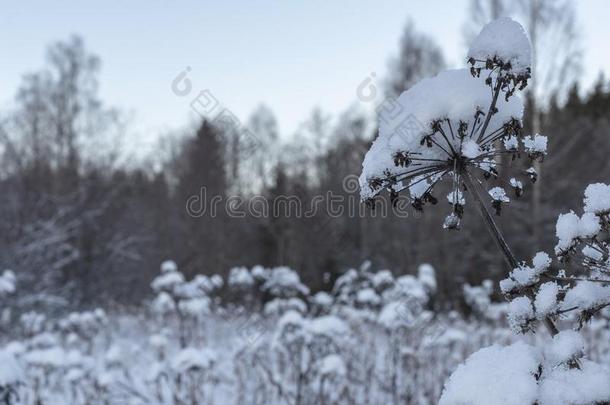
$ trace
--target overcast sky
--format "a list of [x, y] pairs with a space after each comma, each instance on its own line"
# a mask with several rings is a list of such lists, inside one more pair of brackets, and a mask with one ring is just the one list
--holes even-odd
[[[43, 66], [45, 48], [50, 42], [66, 38], [73, 33], [82, 34], [89, 50], [100, 56], [103, 63], [100, 80], [102, 98], [107, 103], [135, 113], [133, 127], [134, 138], [143, 143], [154, 140], [160, 132], [183, 126], [195, 117], [189, 107], [190, 96], [180, 98], [171, 92], [171, 81], [188, 66], [194, 95], [199, 90], [209, 89], [215, 97], [242, 120], [262, 101], [275, 111], [282, 133], [292, 133], [316, 105], [336, 115], [356, 101], [356, 87], [372, 72], [383, 78], [389, 56], [396, 52], [401, 31], [408, 17], [412, 18], [418, 29], [434, 37], [443, 48], [451, 66], [462, 66], [465, 51], [462, 29], [467, 13], [467, 0], [438, 1], [424, 0], [399, 1], [310, 0], [300, 2], [280, 0], [206, 1], [170, 1], [139, 0], [104, 2], [82, 1], [4, 1], [0, 15], [0, 107], [10, 107], [22, 74]], [[607, 43], [610, 33], [610, 8], [605, 0], [581, 0], [576, 3], [585, 51], [585, 84], [592, 83], [600, 70], [610, 72], [610, 54]]]

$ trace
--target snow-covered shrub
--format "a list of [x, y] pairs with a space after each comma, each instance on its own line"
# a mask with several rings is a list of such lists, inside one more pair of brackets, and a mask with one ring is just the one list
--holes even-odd
[[70, 313], [68, 316], [60, 320], [57, 325], [61, 332], [68, 338], [73, 341], [78, 338], [85, 346], [87, 352], [91, 352], [94, 338], [103, 330], [107, 323], [107, 317], [105, 311], [99, 308], [93, 311], [75, 312]]
[[173, 372], [173, 384], [172, 395], [175, 402], [180, 403], [201, 403], [205, 401], [208, 388], [212, 390], [217, 381], [216, 369], [217, 361], [217, 356], [215, 352], [209, 349], [198, 349], [190, 347], [183, 349], [175, 355], [171, 362], [171, 368]]
[[25, 384], [25, 378], [23, 370], [21, 366], [17, 361], [13, 353], [5, 350], [0, 350], [0, 402], [7, 405], [15, 404], [19, 403], [19, 390], [21, 385]]
[[30, 311], [25, 313], [20, 316], [20, 323], [25, 335], [29, 337], [35, 336], [36, 334], [40, 333], [45, 329], [47, 320], [45, 315], [34, 311]]
[[264, 314], [268, 316], [280, 316], [285, 313], [289, 311], [295, 311], [304, 314], [307, 312], [307, 306], [304, 301], [298, 298], [275, 298], [265, 304], [263, 311]]
[[12, 270], [5, 270], [0, 276], [0, 328], [6, 327], [10, 324], [12, 316], [11, 307], [8, 303], [8, 301], [13, 294], [15, 293], [16, 289], [16, 276]]
[[309, 288], [302, 283], [297, 272], [287, 267], [277, 267], [270, 270], [266, 280], [262, 286], [262, 290], [270, 294], [275, 297], [282, 298], [290, 298], [298, 296], [305, 296], [309, 294]]
[[493, 292], [493, 282], [490, 280], [484, 280], [480, 286], [472, 286], [469, 284], [464, 284], [463, 289], [464, 299], [467, 305], [475, 312], [479, 314], [484, 314], [491, 304], [491, 295]]
[[512, 300], [510, 314], [516, 329], [524, 329], [533, 328], [538, 320], [570, 317], [578, 322], [574, 328], [579, 329], [595, 314], [610, 304], [610, 248], [605, 236], [610, 229], [610, 187], [603, 184], [594, 184], [586, 187], [584, 201], [584, 213], [580, 216], [573, 212], [560, 215], [557, 221], [556, 230], [558, 242], [554, 250], [559, 263], [554, 263], [548, 254], [541, 252], [534, 257], [531, 266], [522, 264], [511, 272], [508, 278], [501, 282], [501, 290]]
[[311, 312], [315, 315], [324, 315], [329, 313], [334, 303], [334, 299], [332, 295], [324, 291], [320, 291], [315, 294], [309, 298], [309, 302], [311, 307]]
[[212, 301], [209, 295], [223, 286], [223, 282], [216, 277], [210, 278], [204, 275], [196, 275], [192, 280], [187, 281], [182, 273], [178, 271], [177, 265], [172, 261], [164, 261], [161, 266], [161, 274], [152, 280], [151, 287], [157, 294], [152, 303], [152, 310], [166, 319], [173, 314], [177, 315], [178, 326], [181, 345], [185, 348], [188, 338], [195, 339], [199, 333], [203, 318], [211, 312]]
[[[261, 304], [265, 304], [264, 312], [268, 314], [281, 314], [286, 310], [294, 307], [295, 303], [299, 307], [305, 306], [305, 302], [297, 303], [296, 302], [309, 295], [309, 288], [302, 283], [297, 272], [287, 267], [265, 268], [261, 266], [255, 266], [249, 270], [245, 267], [235, 267], [230, 270], [228, 282], [230, 288], [234, 291], [239, 303], [251, 309], [257, 309]], [[264, 301], [272, 301], [265, 303]]]
[[335, 282], [332, 292], [338, 304], [354, 307], [369, 309], [379, 309], [384, 301], [382, 297], [388, 292], [396, 288], [396, 280], [392, 274], [388, 270], [383, 270], [376, 272], [371, 271], [371, 263], [367, 261], [362, 264], [358, 270], [354, 269], [350, 269], [340, 276]]
[[16, 276], [12, 270], [5, 270], [0, 276], [0, 299], [11, 294], [15, 293], [16, 289]]
[[229, 287], [234, 289], [243, 291], [252, 288], [255, 284], [255, 279], [246, 267], [235, 267], [230, 270], [228, 279], [228, 283]]
[[[272, 356], [286, 386], [294, 386], [294, 392], [290, 394], [299, 403], [305, 398], [315, 398], [319, 396], [327, 397], [331, 376], [326, 377], [326, 387], [321, 387], [321, 374], [332, 374], [337, 372], [334, 389], [339, 389], [339, 396], [342, 391], [341, 386], [340, 370], [330, 370], [331, 362], [337, 363], [345, 354], [351, 338], [351, 330], [347, 323], [335, 315], [329, 315], [312, 318], [305, 318], [297, 312], [289, 311], [280, 318], [277, 329], [272, 342], [273, 351]], [[334, 360], [328, 360], [329, 356], [333, 356]]]

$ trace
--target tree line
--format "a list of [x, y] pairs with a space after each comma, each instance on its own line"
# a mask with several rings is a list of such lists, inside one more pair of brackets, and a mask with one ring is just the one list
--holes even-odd
[[[246, 125], [256, 137], [256, 149], [246, 148], [237, 130], [208, 120], [161, 141], [154, 155], [137, 164], [127, 164], [122, 140], [129, 129], [125, 114], [104, 104], [98, 95], [99, 58], [89, 52], [78, 36], [49, 46], [45, 69], [24, 76], [15, 99], [14, 109], [0, 113], [0, 264], [15, 271], [32, 304], [85, 306], [100, 300], [134, 305], [149, 296], [149, 285], [163, 259], [174, 259], [188, 278], [195, 274], [227, 274], [232, 266], [290, 266], [299, 272], [303, 281], [316, 290], [327, 289], [346, 270], [370, 259], [376, 268], [389, 268], [396, 274], [415, 273], [418, 263], [429, 262], [437, 269], [440, 305], [461, 296], [458, 286], [466, 281], [476, 285], [484, 278], [501, 277], [503, 262], [479, 221], [466, 221], [461, 233], [442, 230], [442, 219], [404, 204], [398, 214], [386, 196], [377, 209], [362, 209], [353, 183], [376, 131], [376, 120], [361, 106], [353, 105], [337, 118], [316, 109], [293, 137], [279, 133], [276, 119], [270, 107], [260, 106], [251, 115]], [[601, 75], [591, 90], [581, 91], [576, 80], [545, 95], [544, 107], [534, 101], [542, 97], [532, 93], [527, 100], [525, 131], [539, 131], [549, 136], [549, 156], [536, 184], [525, 185], [525, 195], [509, 209], [520, 211], [500, 224], [519, 258], [527, 258], [535, 251], [554, 247], [554, 220], [564, 207], [578, 206], [585, 185], [610, 178], [610, 163], [605, 156], [610, 148], [610, 83]], [[390, 62], [385, 95], [392, 97], [418, 79], [422, 72], [443, 68], [444, 60], [441, 49], [409, 23], [401, 40], [398, 56]], [[281, 200], [281, 210], [239, 210], [234, 207], [272, 207]], [[328, 209], [330, 197], [343, 202], [339, 214]], [[445, 190], [434, 191], [439, 204], [448, 204]], [[474, 2], [473, 15], [484, 15], [483, 2]], [[200, 207], [210, 207], [220, 199], [214, 216]], [[301, 204], [300, 216], [290, 205], [297, 201]], [[507, 183], [501, 172], [497, 184]], [[314, 203], [319, 208], [303, 215]]]

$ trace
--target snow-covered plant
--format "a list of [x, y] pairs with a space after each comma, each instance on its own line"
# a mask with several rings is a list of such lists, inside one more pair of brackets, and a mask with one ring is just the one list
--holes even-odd
[[[566, 277], [564, 271], [551, 276], [551, 258], [545, 253], [536, 254], [531, 265], [518, 262], [499, 230], [486, 205], [491, 205], [498, 216], [511, 199], [497, 169], [500, 156], [510, 156], [513, 160], [526, 156], [532, 161], [542, 161], [546, 154], [547, 138], [538, 134], [525, 137], [522, 126], [523, 104], [518, 93], [526, 87], [531, 76], [531, 45], [523, 27], [509, 18], [502, 18], [488, 24], [474, 40], [468, 53], [469, 69], [450, 70], [421, 81], [403, 93], [390, 108], [380, 112], [379, 135], [365, 156], [360, 181], [361, 199], [374, 205], [374, 199], [386, 189], [392, 201], [397, 201], [400, 192], [406, 191], [413, 207], [420, 211], [426, 203], [436, 204], [438, 200], [432, 193], [444, 178], [450, 178], [451, 190], [447, 198], [452, 208], [444, 223], [445, 229], [459, 229], [466, 203], [472, 198], [511, 269], [509, 276], [500, 286], [509, 299], [508, 318], [512, 330], [522, 333], [535, 330], [538, 320], [542, 320], [554, 338], [552, 343], [562, 355], [539, 353], [535, 347], [517, 345], [506, 348], [490, 348], [477, 352], [452, 375], [440, 403], [449, 404], [523, 403], [528, 404], [552, 403], [545, 396], [547, 391], [554, 394], [546, 385], [568, 377], [579, 382], [578, 389], [588, 389], [586, 381], [595, 379], [607, 387], [610, 373], [582, 360], [584, 350], [567, 350], [579, 345], [575, 337], [567, 332], [560, 333], [555, 324], [558, 317], [570, 311], [578, 311], [581, 324], [594, 312], [610, 304], [610, 289], [607, 285], [608, 247], [605, 241], [610, 203], [607, 186], [599, 184], [586, 189], [585, 212], [581, 218], [572, 212], [559, 218], [557, 229], [559, 241], [555, 251], [561, 260], [567, 261], [578, 248], [583, 256], [580, 274], [587, 273], [585, 278]], [[465, 292], [473, 307], [488, 307], [490, 292], [466, 287]], [[390, 327], [396, 322], [397, 304], [392, 299], [380, 312], [380, 321]], [[517, 199], [524, 194], [523, 182], [513, 176], [507, 183]], [[598, 389], [589, 403], [608, 402], [610, 390]], [[538, 178], [535, 168], [523, 172], [533, 183]], [[481, 189], [484, 180], [493, 180], [494, 184], [484, 194]], [[397, 280], [396, 285], [415, 286], [413, 279]], [[505, 362], [495, 373], [489, 370], [499, 362]], [[384, 293], [384, 298], [395, 294], [395, 286]], [[552, 397], [566, 403], [567, 394]], [[522, 380], [511, 381], [519, 375], [519, 370], [523, 371]], [[502, 390], [514, 389], [513, 384], [520, 385], [515, 392]], [[401, 364], [397, 356], [393, 364]]]
[[235, 267], [230, 270], [228, 280], [228, 284], [230, 288], [243, 291], [248, 289], [255, 285], [255, 280], [254, 276], [250, 273], [246, 267]]
[[271, 269], [268, 273], [268, 277], [262, 286], [262, 290], [269, 293], [271, 296], [279, 298], [290, 298], [300, 296], [305, 296], [309, 294], [309, 288], [302, 283], [297, 272], [287, 267], [278, 267]]
[[463, 287], [463, 291], [464, 299], [469, 308], [478, 314], [484, 314], [487, 310], [491, 303], [491, 295], [493, 292], [493, 282], [490, 280], [484, 280], [480, 286], [472, 286], [466, 283]]
[[[273, 338], [272, 346], [277, 370], [281, 373], [284, 385], [296, 387], [290, 396], [295, 398], [295, 403], [301, 403], [306, 398], [315, 398], [319, 395], [322, 400], [329, 394], [327, 392], [330, 376], [326, 376], [327, 387], [321, 387], [323, 376], [327, 374], [333, 374], [338, 384], [335, 391], [339, 396], [348, 395], [341, 385], [341, 370], [330, 370], [330, 362], [337, 363], [349, 346], [351, 335], [351, 331], [348, 324], [337, 316], [329, 315], [313, 318], [305, 318], [297, 312], [289, 311], [280, 318], [276, 332]], [[334, 360], [329, 360], [329, 356], [334, 356]]]
[[512, 299], [509, 307], [511, 324], [517, 329], [524, 330], [533, 328], [537, 320], [545, 318], [556, 319], [570, 317], [577, 320], [576, 329], [580, 329], [597, 312], [610, 305], [610, 247], [607, 237], [610, 227], [610, 186], [603, 184], [592, 184], [585, 189], [583, 214], [580, 216], [572, 211], [559, 216], [556, 225], [557, 244], [555, 248], [555, 254], [559, 262], [554, 267], [565, 267], [553, 272], [552, 259], [548, 254], [540, 252], [534, 257], [532, 267], [522, 264], [511, 272], [508, 278], [501, 282], [501, 290]]
[[98, 308], [93, 311], [75, 312], [70, 313], [68, 316], [60, 320], [57, 325], [61, 331], [63, 333], [73, 341], [75, 337], [85, 344], [87, 352], [91, 353], [94, 338], [101, 332], [108, 322], [106, 313], [103, 309]]
[[384, 270], [373, 272], [371, 268], [371, 262], [365, 261], [358, 270], [354, 269], [350, 269], [343, 274], [335, 281], [332, 292], [336, 299], [337, 303], [351, 307], [369, 309], [379, 309], [382, 303], [382, 295], [395, 286], [395, 280], [391, 272]]
[[576, 332], [570, 330], [561, 332], [541, 345], [533, 346], [520, 341], [505, 347], [494, 345], [478, 351], [454, 372], [446, 385], [439, 403], [441, 405], [484, 405], [492, 403], [511, 405], [533, 404], [542, 405], [585, 404], [606, 404], [610, 398], [610, 375], [607, 369], [595, 363], [581, 359], [578, 369], [569, 365], [582, 357], [584, 350], [584, 342], [581, 336]]
[[16, 276], [12, 270], [5, 270], [0, 276], [0, 299], [4, 297], [14, 293], [16, 290]]
[[22, 368], [15, 357], [11, 352], [4, 350], [0, 350], [0, 403], [7, 405], [17, 404], [20, 400], [19, 389], [25, 382], [25, 376]]
[[[546, 152], [546, 138], [538, 134], [525, 137], [522, 126], [523, 103], [518, 93], [526, 87], [531, 75], [531, 48], [529, 39], [521, 25], [509, 18], [502, 18], [488, 24], [474, 40], [468, 54], [469, 68], [445, 71], [432, 78], [424, 79], [403, 93], [392, 108], [380, 112], [379, 135], [365, 156], [360, 180], [361, 198], [369, 203], [385, 189], [389, 192], [391, 200], [396, 200], [402, 190], [407, 191], [413, 208], [420, 210], [428, 203], [436, 204], [438, 200], [433, 194], [434, 188], [444, 179], [448, 179], [452, 189], [447, 198], [453, 209], [443, 222], [446, 229], [459, 229], [465, 206], [470, 197], [475, 201], [481, 215], [511, 269], [519, 267], [519, 263], [505, 240], [488, 209], [488, 203], [499, 216], [503, 206], [511, 202], [505, 187], [513, 188], [515, 199], [523, 195], [523, 183], [514, 177], [505, 185], [494, 185], [485, 194], [481, 191], [484, 180], [503, 181], [498, 172], [500, 156], [511, 156], [513, 160], [525, 156], [532, 160], [542, 160]], [[522, 173], [534, 181], [538, 178], [533, 167]], [[558, 332], [550, 319], [545, 320], [552, 333]]]
[[307, 306], [305, 302], [299, 298], [275, 298], [265, 304], [263, 312], [266, 316], [280, 316], [285, 313], [289, 311], [295, 311], [304, 314], [307, 312]]
[[152, 280], [151, 287], [157, 294], [152, 303], [152, 309], [157, 313], [165, 316], [173, 314], [177, 315], [181, 343], [182, 347], [186, 346], [187, 335], [194, 336], [200, 328], [203, 318], [211, 312], [212, 301], [209, 295], [223, 286], [222, 278], [197, 275], [188, 282], [173, 261], [164, 261], [161, 266], [161, 274]]
[[216, 366], [218, 361], [216, 353], [209, 349], [198, 349], [190, 347], [183, 349], [175, 355], [171, 362], [174, 386], [173, 393], [174, 400], [178, 403], [204, 403], [209, 394], [208, 390], [212, 390], [214, 386], [218, 385], [218, 378], [216, 374]]
[[7, 305], [9, 297], [15, 293], [16, 289], [16, 276], [12, 270], [5, 270], [0, 276], [0, 327], [3, 327], [11, 322], [12, 314], [10, 305]]
[[[553, 336], [536, 346], [519, 342], [507, 347], [494, 346], [478, 351], [456, 370], [446, 385], [440, 404], [485, 404], [492, 400], [510, 404], [593, 404], [610, 403], [610, 370], [585, 358], [585, 345], [583, 337], [579, 332], [596, 313], [610, 305], [610, 247], [607, 239], [610, 228], [610, 186], [598, 183], [590, 185], [585, 189], [583, 214], [579, 215], [572, 211], [559, 216], [556, 225], [557, 244], [555, 248], [556, 263], [548, 253], [540, 252], [533, 257], [531, 264], [519, 263], [500, 284], [501, 289], [510, 301], [508, 305], [508, 319], [512, 330], [518, 333], [535, 332], [540, 321], [544, 321]], [[565, 323], [572, 322], [572, 328], [559, 332], [554, 325], [559, 321]]]
[[20, 316], [20, 323], [25, 335], [29, 337], [35, 336], [37, 334], [42, 332], [45, 328], [47, 319], [45, 315], [34, 311], [30, 311], [25, 313]]
[[[474, 40], [468, 52], [469, 69], [462, 69], [445, 71], [432, 78], [424, 79], [403, 93], [398, 99], [394, 108], [380, 114], [379, 135], [365, 156], [360, 182], [362, 200], [370, 201], [386, 188], [394, 201], [400, 191], [407, 190], [413, 207], [420, 210], [427, 203], [436, 203], [437, 199], [432, 194], [435, 186], [444, 178], [449, 178], [452, 186], [451, 191], [447, 198], [453, 207], [452, 212], [445, 219], [444, 228], [458, 229], [469, 195], [474, 199], [481, 215], [511, 269], [519, 268], [519, 263], [501, 233], [487, 207], [480, 188], [484, 180], [501, 181], [497, 168], [499, 158], [504, 155], [512, 156], [513, 160], [525, 155], [532, 160], [542, 160], [546, 152], [546, 137], [536, 134], [525, 138], [522, 127], [523, 103], [518, 93], [526, 87], [531, 76], [531, 44], [522, 26], [509, 18], [501, 18], [486, 25]], [[489, 202], [499, 216], [503, 206], [511, 201], [504, 187], [496, 185], [488, 190]], [[513, 177], [508, 184], [518, 199], [523, 193], [523, 182]], [[545, 318], [545, 324], [554, 335], [558, 331], [550, 318]], [[534, 182], [537, 177], [535, 169], [531, 168], [524, 173]]]
[[311, 306], [311, 312], [315, 315], [325, 315], [329, 313], [334, 303], [334, 299], [332, 295], [324, 291], [320, 291], [315, 294], [309, 298], [310, 308]]
[[[388, 191], [392, 200], [398, 199], [399, 192], [406, 190], [414, 208], [420, 210], [428, 203], [436, 204], [437, 198], [433, 196], [434, 187], [442, 180], [447, 178], [453, 187], [447, 198], [453, 209], [445, 220], [445, 228], [458, 229], [468, 198], [463, 192], [469, 192], [478, 204], [484, 204], [479, 189], [483, 179], [499, 180], [496, 159], [505, 154], [515, 159], [525, 155], [532, 159], [542, 159], [546, 153], [546, 138], [538, 134], [528, 137], [524, 136], [522, 126], [523, 102], [517, 93], [526, 87], [531, 73], [531, 53], [529, 40], [521, 25], [508, 18], [502, 18], [485, 27], [473, 43], [468, 54], [470, 68], [443, 71], [435, 77], [424, 79], [400, 95], [392, 107], [381, 112], [379, 122], [379, 135], [365, 156], [360, 182], [362, 199], [371, 202], [384, 189]], [[510, 201], [503, 188], [496, 186], [489, 191], [491, 202], [499, 214], [501, 205]], [[517, 197], [522, 194], [522, 186], [516, 178], [512, 186]]]
[[247, 307], [251, 310], [257, 309], [259, 305], [264, 304], [264, 312], [268, 315], [280, 315], [288, 310], [293, 309], [305, 313], [307, 308], [303, 299], [307, 297], [310, 291], [308, 287], [302, 283], [297, 272], [288, 267], [265, 268], [261, 266], [255, 266], [249, 270], [245, 267], [235, 267], [230, 270], [228, 281], [229, 286], [236, 295], [239, 303]]
[[227, 281], [227, 285], [234, 295], [236, 303], [244, 309], [246, 308], [257, 309], [262, 305], [262, 291], [259, 289], [268, 277], [268, 270], [256, 265], [250, 272], [247, 267], [235, 267], [230, 269]]

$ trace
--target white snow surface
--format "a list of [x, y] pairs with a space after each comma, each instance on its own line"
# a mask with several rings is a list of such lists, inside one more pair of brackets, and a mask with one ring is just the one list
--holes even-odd
[[483, 153], [477, 142], [472, 139], [467, 139], [463, 142], [462, 147], [462, 155], [467, 158], [473, 159], [477, 157]]
[[509, 278], [505, 279], [500, 282], [500, 287], [503, 293], [507, 293], [517, 287], [525, 287], [530, 286], [537, 282], [538, 282], [540, 276], [548, 270], [551, 263], [551, 258], [544, 252], [538, 252], [532, 260], [532, 268], [523, 263], [517, 268], [510, 272]]
[[534, 305], [536, 313], [536, 316], [540, 319], [553, 312], [557, 309], [557, 296], [559, 292], [559, 285], [555, 282], [547, 282], [542, 284], [541, 284], [535, 298]]
[[231, 269], [229, 273], [228, 282], [229, 286], [242, 287], [246, 287], [250, 286], [254, 284], [254, 279], [250, 272], [249, 272], [247, 268], [243, 267], [236, 267]]
[[605, 402], [610, 399], [610, 373], [608, 368], [586, 360], [580, 362], [581, 369], [571, 369], [565, 366], [557, 367], [544, 378], [539, 390], [539, 405], [587, 405]]
[[599, 183], [591, 184], [585, 189], [584, 206], [584, 211], [599, 214], [607, 213], [610, 212], [610, 185]]
[[180, 272], [174, 271], [169, 271], [159, 275], [152, 281], [151, 286], [155, 291], [166, 291], [171, 290], [175, 287], [185, 282], [184, 276]]
[[518, 342], [506, 347], [495, 345], [482, 349], [470, 356], [465, 363], [459, 366], [446, 383], [439, 405], [488, 405], [492, 404], [515, 405], [533, 404], [536, 400], [538, 388], [533, 374], [537, 372], [541, 359], [540, 354], [532, 347], [522, 342]]
[[5, 387], [13, 385], [18, 382], [24, 381], [24, 377], [23, 370], [14, 355], [14, 354], [6, 350], [0, 350], [0, 387]]
[[340, 356], [333, 354], [326, 356], [321, 360], [319, 368], [321, 375], [328, 376], [346, 376], [347, 370], [345, 364], [343, 360]]
[[547, 150], [548, 137], [536, 134], [531, 136], [524, 138], [523, 143], [526, 151], [530, 152], [535, 152], [543, 154], [546, 154]]
[[161, 273], [176, 272], [178, 269], [177, 265], [174, 261], [170, 260], [165, 260], [167, 261], [162, 262], [160, 267], [161, 269]]
[[[537, 348], [520, 341], [504, 347], [496, 345], [476, 351], [454, 372], [446, 384], [439, 405], [487, 405], [492, 404], [515, 405], [532, 404], [537, 403], [541, 405], [587, 405], [608, 401], [610, 397], [610, 369], [583, 359], [580, 362], [580, 369], [572, 369], [564, 364], [554, 366], [553, 364], [578, 356], [582, 349], [582, 339], [576, 332], [565, 331], [557, 335], [546, 349]], [[540, 372], [539, 366], [543, 366], [539, 380], [534, 376]]]
[[380, 304], [381, 299], [377, 293], [371, 288], [367, 288], [358, 291], [356, 297], [356, 301], [360, 304], [372, 305], [375, 306]]
[[271, 269], [268, 278], [262, 287], [263, 290], [271, 292], [274, 295], [283, 295], [287, 294], [291, 295], [302, 294], [307, 295], [309, 292], [309, 288], [303, 284], [302, 284], [299, 276], [297, 272], [287, 267], [278, 267]]
[[544, 353], [546, 364], [552, 367], [565, 363], [572, 359], [578, 359], [583, 356], [585, 348], [585, 343], [583, 338], [580, 333], [572, 330], [565, 330], [553, 337], [551, 344], [544, 346]]
[[172, 367], [179, 372], [183, 372], [194, 369], [204, 370], [210, 368], [217, 360], [215, 351], [208, 349], [199, 349], [188, 347], [183, 349], [178, 353], [176, 355], [172, 361]]
[[561, 251], [570, 248], [577, 238], [590, 238], [598, 234], [601, 230], [601, 225], [599, 217], [592, 212], [586, 212], [580, 217], [572, 211], [568, 213], [559, 215], [556, 225], [556, 235], [559, 240], [556, 246], [556, 251]]
[[509, 302], [508, 309], [508, 317], [509, 323], [511, 327], [515, 332], [519, 332], [522, 328], [530, 319], [534, 318], [534, 312], [531, 301], [526, 297], [522, 296], [516, 298]]
[[324, 308], [329, 307], [332, 305], [334, 300], [332, 296], [326, 292], [322, 291], [315, 293], [311, 300], [314, 304]]
[[432, 292], [436, 291], [437, 287], [436, 275], [436, 271], [432, 265], [427, 263], [424, 263], [418, 266], [418, 280], [427, 288]]
[[584, 310], [610, 303], [610, 286], [591, 281], [579, 281], [574, 287], [568, 290], [561, 304], [561, 309], [568, 310], [576, 307]]
[[468, 53], [468, 57], [480, 61], [484, 61], [496, 57], [504, 63], [510, 63], [511, 67], [510, 72], [516, 75], [525, 74], [532, 64], [532, 54], [530, 41], [524, 29], [520, 24], [508, 17], [504, 17], [493, 21], [486, 25], [472, 43]]
[[16, 278], [14, 274], [11, 270], [5, 270], [1, 276], [0, 274], [0, 296], [14, 293], [16, 289]]
[[506, 193], [506, 191], [501, 187], [494, 187], [488, 191], [489, 195], [491, 196], [492, 200], [504, 203], [506, 203], [510, 202], [510, 200]]
[[314, 335], [318, 335], [332, 337], [336, 337], [347, 336], [350, 332], [349, 326], [339, 317], [332, 315], [325, 316], [314, 318], [309, 321], [307, 325], [307, 330]]

